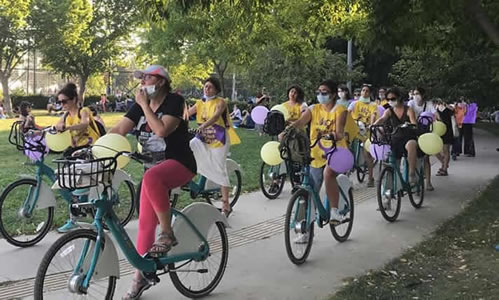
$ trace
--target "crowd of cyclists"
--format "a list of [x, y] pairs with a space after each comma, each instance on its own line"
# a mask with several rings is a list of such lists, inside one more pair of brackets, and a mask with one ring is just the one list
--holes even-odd
[[[137, 248], [140, 255], [148, 254], [154, 257], [164, 256], [177, 242], [171, 226], [169, 191], [187, 183], [198, 173], [221, 186], [223, 205], [222, 213], [228, 217], [232, 210], [228, 202], [229, 188], [226, 160], [231, 144], [238, 144], [240, 140], [233, 128], [231, 117], [242, 115], [236, 111], [230, 114], [226, 101], [218, 95], [221, 91], [220, 83], [217, 78], [211, 77], [206, 79], [203, 86], [204, 96], [190, 108], [182, 96], [172, 91], [170, 76], [164, 66], [152, 65], [144, 70], [135, 72], [135, 77], [140, 80], [140, 85], [135, 94], [135, 100], [124, 116], [109, 132], [125, 136], [133, 131], [143, 151], [159, 157], [157, 164], [146, 171], [142, 181]], [[461, 152], [461, 137], [465, 138], [465, 155], [475, 156], [471, 125], [475, 122], [477, 107], [462, 100], [452, 104], [439, 99], [429, 100], [423, 87], [418, 87], [406, 94], [395, 88], [380, 88], [376, 91], [371, 85], [365, 84], [354, 90], [352, 97], [347, 86], [331, 80], [326, 80], [317, 85], [315, 104], [306, 105], [303, 88], [297, 85], [290, 86], [287, 92], [288, 98], [283, 104], [289, 114], [287, 125], [300, 129], [308, 128], [311, 146], [323, 135], [331, 135], [338, 147], [350, 148], [355, 139], [366, 141], [369, 135], [360, 135], [361, 127], [368, 128], [372, 125], [389, 124], [394, 128], [404, 124], [417, 125], [419, 116], [429, 112], [437, 120], [444, 122], [448, 130], [442, 138], [445, 145], [441, 154], [436, 156], [442, 164], [436, 175], [447, 176], [450, 158], [456, 158]], [[68, 153], [80, 148], [90, 146], [104, 133], [97, 124], [102, 122], [96, 111], [80, 105], [76, 85], [69, 83], [57, 93], [57, 100], [51, 108], [59, 107], [64, 112], [55, 126], [58, 131], [70, 131], [72, 138], [72, 146]], [[414, 183], [417, 157], [425, 157], [426, 187], [429, 192], [433, 190], [429, 157], [419, 149], [417, 141], [418, 135], [416, 131], [400, 130], [391, 137], [391, 150], [398, 159], [405, 155], [409, 163], [409, 181]], [[337, 212], [339, 193], [335, 178], [338, 174], [326, 163], [323, 150], [317, 145], [311, 149], [311, 175], [318, 191], [324, 183], [331, 209], [330, 222], [338, 221], [341, 217]], [[123, 299], [137, 299], [152, 285], [137, 271], [134, 276], [132, 287]], [[24, 130], [37, 127], [28, 104], [21, 104], [21, 116]], [[367, 148], [364, 153], [368, 167], [367, 187], [374, 187], [374, 159]], [[79, 225], [71, 215], [68, 222], [58, 230], [65, 233]], [[189, 131], [189, 118], [195, 116], [199, 126], [194, 137]], [[155, 239], [156, 226], [160, 226], [160, 235]]]

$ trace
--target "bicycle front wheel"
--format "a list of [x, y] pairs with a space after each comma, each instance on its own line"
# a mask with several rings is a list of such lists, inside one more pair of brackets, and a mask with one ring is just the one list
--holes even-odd
[[34, 300], [51, 299], [112, 299], [114, 294], [116, 283], [116, 277], [112, 276], [96, 280], [92, 279], [88, 288], [84, 292], [80, 284], [86, 276], [88, 268], [82, 267], [75, 273], [75, 269], [81, 259], [91, 259], [97, 236], [95, 231], [87, 229], [78, 229], [65, 234], [54, 243], [45, 254], [39, 267], [37, 273], [35, 280], [34, 295]]
[[352, 189], [348, 190], [348, 207], [342, 212], [340, 212], [343, 218], [338, 224], [330, 224], [330, 229], [334, 238], [339, 242], [343, 242], [347, 240], [351, 232], [353, 224], [354, 216], [354, 201]]
[[263, 162], [260, 169], [260, 176], [259, 181], [262, 192], [268, 199], [276, 199], [281, 193], [283, 189], [286, 178], [286, 174], [274, 174], [279, 171], [279, 166], [270, 166]]
[[35, 205], [38, 199], [34, 199], [37, 186], [37, 180], [27, 178], [18, 180], [10, 184], [3, 192], [0, 196], [0, 234], [11, 244], [20, 247], [26, 247], [34, 245], [43, 239], [50, 229], [53, 219], [54, 207], [43, 208], [41, 209], [34, 208], [30, 214], [28, 206]]
[[285, 219], [284, 229], [285, 237], [285, 245], [287, 254], [292, 263], [298, 265], [303, 264], [306, 260], [310, 252], [312, 245], [314, 234], [314, 222], [307, 222], [307, 211], [310, 204], [309, 193], [305, 190], [301, 189], [293, 194], [288, 204]]
[[208, 256], [205, 260], [199, 261], [190, 260], [185, 262], [180, 262], [176, 264], [169, 264], [169, 274], [173, 284], [178, 291], [183, 295], [189, 298], [197, 298], [205, 296], [212, 292], [220, 282], [224, 274], [227, 264], [229, 247], [228, 240], [224, 224], [220, 222], [216, 222], [210, 229], [207, 236], [207, 240], [209, 244], [210, 252]]
[[377, 188], [377, 198], [379, 209], [382, 215], [386, 220], [390, 222], [394, 222], [397, 218], [400, 212], [401, 202], [401, 197], [400, 192], [395, 190], [395, 176], [397, 176], [394, 171], [393, 167], [385, 167], [381, 172], [378, 183]]

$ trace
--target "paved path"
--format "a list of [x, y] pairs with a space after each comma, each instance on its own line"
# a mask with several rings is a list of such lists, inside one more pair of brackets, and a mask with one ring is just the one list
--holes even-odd
[[[292, 264], [286, 256], [283, 239], [283, 216], [289, 195], [289, 186], [278, 200], [268, 200], [259, 192], [242, 195], [230, 220], [229, 239], [230, 249], [227, 270], [220, 284], [212, 294], [212, 299], [322, 299], [341, 286], [344, 278], [362, 274], [371, 269], [378, 268], [425, 238], [443, 221], [458, 213], [499, 171], [499, 154], [495, 150], [499, 143], [499, 139], [477, 130], [476, 134], [477, 158], [459, 158], [457, 162], [452, 162], [449, 177], [434, 177], [435, 192], [426, 192], [423, 208], [414, 210], [405, 196], [398, 222], [388, 224], [376, 210], [375, 189], [369, 189], [357, 184], [355, 194], [356, 212], [352, 234], [347, 242], [340, 244], [333, 239], [328, 228], [317, 229], [312, 250], [307, 262], [299, 267]], [[26, 249], [16, 249], [0, 239], [0, 299], [22, 298], [31, 294], [33, 277], [43, 254], [59, 235], [51, 232], [39, 245]], [[147, 291], [141, 299], [185, 299], [176, 291], [168, 277], [164, 276], [161, 283]], [[131, 268], [124, 262], [121, 269], [122, 277], [118, 282], [114, 299], [120, 299], [131, 283]], [[136, 223], [132, 222], [126, 227], [132, 237], [136, 236]], [[4, 284], [11, 280], [21, 280], [11, 285]], [[438, 169], [437, 164], [432, 167], [434, 172]]]

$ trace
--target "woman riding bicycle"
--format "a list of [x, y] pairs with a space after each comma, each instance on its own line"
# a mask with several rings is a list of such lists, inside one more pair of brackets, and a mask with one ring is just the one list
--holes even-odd
[[226, 162], [231, 142], [234, 143], [237, 136], [230, 122], [230, 118], [225, 100], [217, 95], [221, 90], [221, 86], [218, 78], [210, 77], [204, 81], [204, 99], [196, 101], [196, 104], [189, 109], [189, 116], [196, 114], [196, 120], [199, 125], [196, 137], [190, 141], [190, 146], [195, 156], [198, 167], [198, 173], [221, 186], [222, 197], [223, 205], [222, 212], [225, 216], [229, 216], [232, 211], [229, 201], [229, 195], [230, 183], [228, 175]]
[[383, 116], [376, 121], [373, 125], [384, 124], [388, 124], [394, 130], [394, 134], [391, 137], [391, 146], [392, 152], [398, 161], [403, 156], [407, 156], [409, 168], [409, 183], [413, 185], [417, 181], [415, 173], [418, 154], [422, 153], [418, 151], [417, 136], [417, 129], [413, 127], [400, 127], [403, 125], [409, 123], [415, 125], [417, 124], [414, 111], [409, 107], [405, 105], [399, 90], [394, 88], [388, 90], [386, 98], [391, 107], [385, 110]]
[[[367, 127], [374, 123], [377, 117], [378, 108], [375, 102], [371, 102], [371, 85], [364, 84], [361, 90], [361, 94], [359, 100], [354, 103], [350, 105], [349, 109], [354, 120], [361, 121]], [[373, 159], [369, 152], [366, 150], [364, 154], [366, 159], [368, 167], [368, 180], [367, 187], [374, 187], [373, 166]]]
[[319, 192], [324, 178], [326, 191], [330, 204], [331, 209], [330, 222], [336, 222], [341, 221], [341, 216], [337, 211], [339, 199], [339, 191], [336, 179], [337, 173], [327, 165], [324, 151], [320, 147], [315, 141], [322, 136], [329, 135], [333, 135], [337, 147], [347, 147], [344, 137], [344, 129], [346, 121], [347, 113], [345, 106], [341, 105], [336, 105], [337, 93], [337, 84], [331, 80], [326, 80], [319, 85], [317, 92], [317, 99], [319, 103], [310, 106], [292, 126], [299, 128], [303, 128], [310, 122], [310, 137], [311, 143], [316, 145], [311, 149], [311, 157], [312, 159], [310, 171], [311, 176], [315, 185], [315, 189]]
[[[168, 73], [162, 66], [153, 65], [142, 71], [136, 71], [134, 76], [141, 79], [141, 86], [136, 93], [136, 102], [116, 126], [109, 132], [125, 135], [134, 128], [138, 131], [138, 140], [147, 151], [152, 146], [157, 153], [161, 150], [164, 154], [164, 160], [146, 171], [143, 177], [142, 182], [138, 233], [137, 238], [137, 250], [140, 255], [148, 254], [154, 257], [160, 257], [166, 255], [171, 248], [177, 244], [171, 225], [169, 190], [184, 185], [192, 179], [196, 173], [196, 163], [192, 152], [189, 147], [188, 121], [185, 120], [185, 101], [183, 97], [175, 93], [171, 93], [170, 79]], [[123, 299], [138, 299], [145, 290], [152, 285], [136, 270], [131, 289]], [[159, 221], [160, 233], [158, 239], [154, 241], [156, 229]]]
[[[64, 113], [63, 115], [55, 126], [56, 130], [60, 132], [68, 130], [71, 136], [71, 146], [64, 153], [65, 157], [69, 156], [76, 150], [93, 144], [100, 136], [91, 112], [88, 107], [80, 108], [78, 97], [77, 88], [74, 83], [68, 83], [57, 93], [57, 102], [62, 105]], [[71, 215], [69, 219], [62, 227], [58, 228], [58, 232], [63, 233], [67, 232], [78, 227], [75, 216]]]

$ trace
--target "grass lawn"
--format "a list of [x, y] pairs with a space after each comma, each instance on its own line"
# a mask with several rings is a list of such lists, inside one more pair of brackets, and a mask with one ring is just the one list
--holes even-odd
[[[484, 192], [479, 195], [462, 213], [440, 226], [431, 238], [421, 243], [386, 265], [380, 270], [372, 271], [360, 277], [347, 279], [346, 285], [337, 292], [331, 299], [472, 299], [497, 299], [499, 292], [499, 248], [495, 248], [499, 241], [499, 203], [497, 195], [499, 195], [499, 177], [496, 177]], [[499, 124], [487, 123], [478, 123], [476, 127], [486, 129], [499, 137]]]
[[[231, 158], [240, 164], [242, 171], [243, 192], [247, 192], [255, 190], [259, 188], [258, 177], [261, 163], [260, 154], [260, 148], [270, 138], [266, 137], [259, 137], [255, 131], [243, 129], [235, 129], [243, 142], [241, 144], [231, 147]], [[11, 125], [14, 120], [0, 120], [0, 166], [0, 190], [2, 190], [9, 184], [19, 178], [22, 174], [31, 175], [35, 175], [35, 170], [33, 166], [25, 165], [28, 160], [22, 153], [16, 150], [14, 146], [8, 143], [8, 137]], [[36, 117], [36, 123], [43, 126], [47, 126], [55, 124], [59, 118], [55, 116], [48, 116], [44, 110], [36, 111], [33, 112]], [[142, 167], [138, 162], [131, 161], [125, 169], [133, 178], [136, 184], [142, 179], [143, 171]], [[67, 220], [68, 214], [65, 203], [61, 198], [56, 209], [55, 220], [55, 227], [59, 226]], [[117, 123], [122, 117], [124, 113], [104, 113], [102, 116], [108, 128]], [[178, 206], [182, 207], [192, 202], [186, 193], [182, 193]], [[52, 168], [54, 165], [51, 161], [60, 155], [52, 153], [47, 156], [45, 160]], [[129, 136], [129, 140], [133, 148], [135, 148], [136, 142], [135, 137]]]

